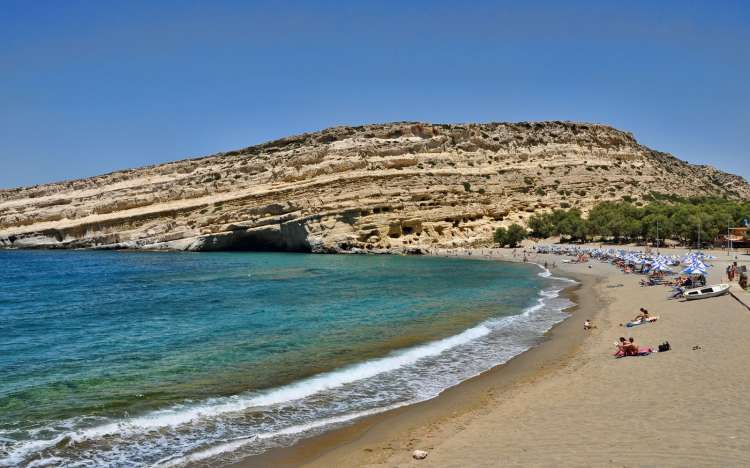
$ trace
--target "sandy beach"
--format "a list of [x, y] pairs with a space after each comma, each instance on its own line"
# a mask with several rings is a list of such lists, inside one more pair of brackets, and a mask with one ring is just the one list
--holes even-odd
[[[750, 333], [750, 310], [732, 295], [692, 302], [666, 300], [668, 287], [639, 287], [640, 275], [626, 275], [610, 264], [594, 261], [584, 264], [566, 264], [560, 256], [532, 255], [528, 261], [557, 263], [553, 273], [578, 279], [580, 284], [565, 291], [577, 305], [570, 310], [572, 317], [550, 330], [544, 343], [502, 365], [444, 392], [433, 400], [360, 420], [356, 424], [241, 462], [237, 466], [541, 466], [750, 466], [750, 402], [744, 394], [750, 386], [750, 374], [745, 363]], [[619, 336], [634, 337], [638, 345], [655, 347], [668, 340], [673, 350], [642, 357], [613, 358], [614, 344]], [[643, 307], [661, 318], [656, 323], [633, 328], [622, 327]], [[719, 251], [708, 281], [721, 282], [724, 265], [732, 258]], [[516, 261], [509, 250], [492, 252], [492, 258]], [[425, 460], [414, 460], [411, 453], [417, 448], [429, 452]], [[597, 328], [584, 333], [583, 320], [592, 319]], [[737, 296], [748, 304], [750, 295], [735, 289]], [[486, 256], [488, 251], [472, 251], [472, 258]]]

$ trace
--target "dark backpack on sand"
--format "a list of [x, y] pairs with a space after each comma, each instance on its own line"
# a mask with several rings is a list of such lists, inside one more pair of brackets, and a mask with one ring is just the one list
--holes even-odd
[[659, 345], [658, 348], [658, 352], [665, 352], [670, 350], [671, 348], [669, 342], [664, 342], [664, 343]]

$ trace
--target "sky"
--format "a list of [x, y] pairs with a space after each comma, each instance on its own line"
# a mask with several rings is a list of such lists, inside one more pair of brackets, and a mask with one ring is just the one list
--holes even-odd
[[461, 122], [567, 120], [604, 123], [633, 133], [641, 143], [693, 163], [707, 164], [750, 178], [750, 1], [627, 1], [493, 1], [305, 1], [204, 1], [1, 1], [0, 6], [0, 187], [5, 188], [86, 177], [107, 172], [236, 149], [285, 136], [334, 126], [396, 121]]

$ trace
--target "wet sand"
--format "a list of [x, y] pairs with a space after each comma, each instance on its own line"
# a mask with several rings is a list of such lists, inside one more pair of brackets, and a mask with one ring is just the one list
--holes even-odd
[[[363, 463], [364, 459], [358, 460], [360, 453], [371, 463], [382, 455], [404, 450], [410, 452], [417, 448], [417, 440], [403, 440], [393, 435], [409, 434], [413, 431], [451, 420], [456, 417], [478, 411], [512, 387], [532, 382], [553, 369], [565, 365], [581, 346], [585, 335], [580, 324], [581, 320], [565, 320], [551, 329], [539, 345], [501, 365], [445, 391], [434, 399], [360, 419], [353, 424], [298, 442], [295, 446], [273, 450], [261, 455], [248, 458], [234, 465], [238, 468], [270, 466], [298, 466], [310, 463], [319, 466], [355, 466]], [[564, 290], [561, 294], [577, 304], [566, 311], [575, 317], [595, 318], [598, 311], [606, 306], [595, 293], [594, 284], [600, 280], [595, 275], [567, 272], [564, 276], [576, 279], [579, 283]]]
[[[594, 319], [598, 328], [586, 335], [571, 357], [535, 370], [510, 386], [489, 388], [485, 396], [465, 394], [464, 410], [440, 419], [417, 421], [406, 431], [386, 421], [360, 439], [336, 448], [307, 463], [314, 466], [537, 466], [750, 466], [750, 400], [746, 396], [750, 375], [746, 361], [750, 331], [750, 313], [731, 296], [688, 302], [668, 301], [666, 287], [639, 287], [640, 275], [624, 275], [610, 265], [594, 262], [587, 264], [563, 264], [560, 268], [571, 273], [586, 272], [600, 278], [593, 287], [605, 306]], [[622, 336], [633, 336], [638, 344], [655, 346], [668, 339], [673, 351], [642, 357], [612, 358], [613, 342]], [[661, 318], [657, 323], [628, 329], [620, 325], [633, 317], [642, 305]], [[427, 460], [417, 461], [411, 458], [411, 447], [429, 451]], [[573, 329], [581, 326], [582, 314], [567, 321]], [[720, 261], [709, 280], [722, 280]]]
[[[236, 466], [598, 466], [750, 466], [750, 400], [745, 396], [750, 384], [750, 368], [745, 364], [750, 347], [750, 311], [731, 296], [688, 302], [667, 300], [668, 287], [639, 287], [640, 275], [624, 275], [611, 265], [594, 261], [588, 264], [563, 264], [559, 256], [539, 256], [530, 261], [558, 263], [558, 274], [579, 279], [583, 284], [566, 292], [577, 304], [572, 317], [550, 330], [543, 344], [477, 377], [448, 390], [433, 400], [360, 420], [354, 424], [242, 462]], [[614, 342], [620, 336], [633, 336], [638, 344], [655, 346], [666, 340], [672, 345], [672, 351], [643, 357], [613, 358]], [[657, 323], [631, 328], [621, 326], [636, 314], [640, 306], [661, 317]], [[708, 281], [715, 283], [723, 280], [722, 268], [730, 258], [717, 260]], [[587, 333], [581, 329], [585, 318], [593, 319], [598, 328]], [[411, 455], [415, 448], [429, 452], [426, 460], [414, 460]], [[509, 260], [508, 250], [495, 256]]]

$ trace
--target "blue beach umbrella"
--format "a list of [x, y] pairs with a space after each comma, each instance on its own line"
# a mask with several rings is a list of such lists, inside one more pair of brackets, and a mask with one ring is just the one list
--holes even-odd
[[696, 265], [692, 265], [685, 268], [682, 272], [683, 274], [696, 275], [704, 275], [706, 274], [706, 270], [701, 268]]
[[655, 263], [652, 268], [653, 271], [670, 272], [672, 272], [672, 270], [667, 264], [663, 263]]

